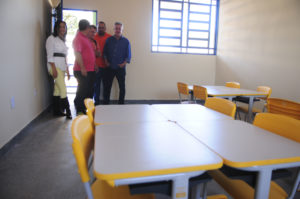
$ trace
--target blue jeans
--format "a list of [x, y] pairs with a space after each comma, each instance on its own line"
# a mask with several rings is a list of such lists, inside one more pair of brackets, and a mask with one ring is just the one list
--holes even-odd
[[101, 86], [101, 82], [103, 83], [103, 87], [105, 83], [104, 80], [105, 82], [105, 77], [107, 74], [107, 69], [105, 68], [99, 68], [98, 72], [96, 73], [96, 77], [94, 87], [94, 97], [95, 105], [101, 104], [100, 103]]

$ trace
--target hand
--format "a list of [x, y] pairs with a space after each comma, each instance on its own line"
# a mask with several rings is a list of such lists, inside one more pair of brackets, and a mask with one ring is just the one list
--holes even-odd
[[56, 68], [57, 67], [53, 67], [52, 70], [52, 75], [54, 79], [56, 79], [58, 75]]
[[95, 66], [95, 72], [97, 73], [99, 70], [98, 66]]
[[109, 66], [110, 64], [107, 60], [106, 58], [105, 61], [106, 66]]
[[125, 60], [122, 64], [118, 64], [119, 67], [121, 68], [125, 67], [125, 66], [127, 62]]
[[81, 74], [85, 77], [87, 77], [87, 72], [85, 68], [81, 68]]

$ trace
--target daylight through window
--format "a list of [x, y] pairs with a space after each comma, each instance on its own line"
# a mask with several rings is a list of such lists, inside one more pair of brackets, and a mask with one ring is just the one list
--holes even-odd
[[188, 53], [197, 54], [205, 54], [216, 55], [216, 50], [217, 26], [218, 8], [219, 0], [153, 0], [153, 18], [152, 41], [152, 52]]

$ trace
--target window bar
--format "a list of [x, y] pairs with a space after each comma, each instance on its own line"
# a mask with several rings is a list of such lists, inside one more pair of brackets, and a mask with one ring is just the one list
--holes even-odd
[[158, 45], [157, 46], [157, 51], [159, 51], [160, 41], [160, 28], [161, 30], [160, 25], [160, 19], [161, 5], [161, 0], [159, 0], [158, 13], [158, 27], [157, 42]]
[[216, 0], [216, 15], [215, 30], [215, 40], [214, 51], [214, 55], [218, 54], [217, 53], [217, 42], [218, 38], [217, 40], [218, 34], [218, 29], [219, 25], [218, 27], [219, 19], [219, 0]]
[[210, 54], [209, 50], [210, 46], [210, 40], [211, 26], [211, 16], [212, 4], [212, 0], [210, 0], [210, 7], [209, 12], [210, 10], [209, 15], [209, 26], [208, 41], [208, 47], [207, 45], [208, 50], [208, 54]]
[[182, 43], [183, 31], [183, 27], [184, 13], [184, 0], [182, 0], [181, 5], [181, 23], [180, 38], [180, 51], [182, 54], [182, 47], [183, 47]]
[[188, 50], [189, 46], [189, 39], [190, 25], [190, 8], [191, 4], [190, 0], [188, 0], [188, 12], [187, 27], [187, 46], [186, 46]]

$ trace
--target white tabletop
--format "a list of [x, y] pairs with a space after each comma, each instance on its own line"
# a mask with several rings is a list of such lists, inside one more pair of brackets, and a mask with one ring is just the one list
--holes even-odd
[[224, 164], [234, 167], [250, 167], [264, 165], [270, 165], [295, 162], [300, 162], [300, 144], [296, 142], [269, 132], [245, 122], [234, 120], [211, 120], [204, 122], [179, 122], [178, 124], [180, 125], [199, 140], [222, 157], [224, 160]]
[[215, 169], [222, 167], [222, 159], [217, 155], [173, 122], [142, 122], [140, 123], [128, 123], [109, 125], [102, 125], [96, 126], [94, 165], [95, 176], [105, 180], [110, 180], [126, 178], [132, 178], [157, 175]]
[[[217, 96], [221, 97], [222, 96], [255, 96], [259, 97], [260, 96], [265, 96], [269, 94], [267, 93], [261, 92], [255, 91], [257, 90], [242, 89], [234, 88], [223, 86], [217, 86], [203, 85], [207, 90], [208, 95], [217, 97]], [[189, 86], [189, 90], [193, 90], [193, 86]]]
[[201, 105], [193, 104], [166, 104], [162, 105], [152, 105], [152, 107], [161, 113], [167, 118], [172, 121], [194, 121], [213, 120], [232, 120], [232, 117], [226, 115], [213, 110]]
[[149, 121], [147, 122], [153, 121], [151, 122], [160, 121], [167, 121], [167, 118], [166, 118], [160, 113], [154, 109], [149, 105], [100, 105], [95, 107], [95, 117], [94, 121], [97, 123], [116, 123], [137, 122], [142, 122]]

